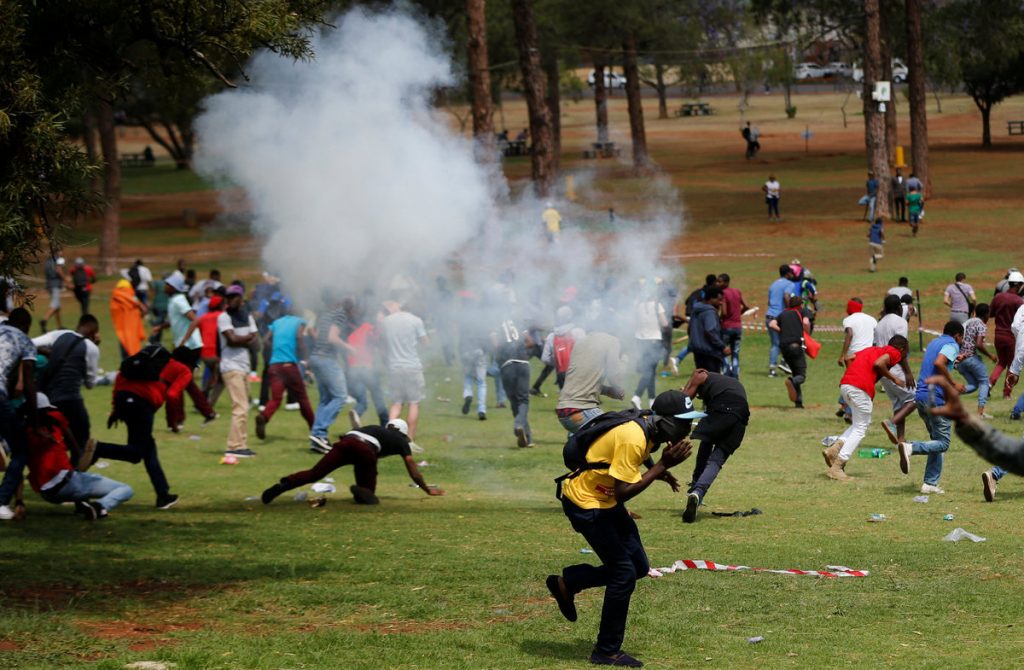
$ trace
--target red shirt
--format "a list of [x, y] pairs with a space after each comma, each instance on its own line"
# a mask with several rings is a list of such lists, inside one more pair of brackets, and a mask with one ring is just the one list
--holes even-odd
[[201, 357], [206, 358], [214, 358], [219, 356], [218, 349], [218, 338], [217, 319], [223, 311], [218, 310], [216, 311], [210, 311], [199, 317], [197, 327], [201, 335], [202, 340]]
[[853, 360], [847, 367], [846, 371], [839, 384], [848, 384], [866, 392], [870, 397], [874, 398], [876, 385], [880, 377], [874, 367], [878, 359], [887, 354], [889, 355], [889, 367], [898, 364], [901, 360], [900, 352], [892, 346], [887, 345], [876, 347], [869, 347], [858, 352]]
[[171, 359], [161, 373], [159, 380], [153, 381], [130, 380], [119, 374], [116, 378], [113, 391], [115, 396], [119, 392], [126, 392], [134, 394], [146, 400], [155, 410], [160, 408], [167, 398], [177, 399], [193, 379], [193, 372], [185, 365], [175, 360]]
[[722, 290], [722, 296], [724, 308], [724, 315], [722, 318], [721, 325], [723, 329], [736, 329], [742, 327], [741, 317], [743, 300], [741, 292], [737, 289], [730, 287]]
[[372, 347], [375, 340], [375, 330], [372, 324], [367, 322], [362, 324], [351, 333], [348, 338], [348, 342], [356, 351], [348, 356], [348, 360], [350, 367], [373, 367], [373, 352]]
[[64, 439], [64, 430], [70, 431], [66, 418], [57, 409], [49, 409], [44, 412], [45, 417], [41, 416], [38, 426], [26, 429], [29, 449], [28, 459], [29, 475], [28, 479], [33, 490], [39, 492], [43, 486], [64, 471], [73, 470], [67, 454], [68, 449]]
[[1000, 333], [1012, 336], [1011, 329], [1011, 325], [1014, 317], [1018, 309], [1024, 302], [1024, 298], [1014, 293], [1008, 291], [997, 294], [990, 303], [990, 312], [995, 324], [995, 330], [998, 335]]

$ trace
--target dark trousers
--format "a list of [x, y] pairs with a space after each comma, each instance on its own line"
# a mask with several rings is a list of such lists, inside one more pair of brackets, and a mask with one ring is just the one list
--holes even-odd
[[778, 218], [780, 216], [779, 211], [779, 198], [766, 198], [766, 201], [768, 209], [768, 217], [774, 216]]
[[730, 348], [731, 352], [730, 356], [725, 358], [722, 374], [738, 379], [740, 366], [739, 355], [742, 339], [742, 328], [722, 328], [722, 337], [724, 344]]
[[292, 489], [318, 481], [342, 466], [353, 465], [356, 486], [376, 492], [378, 454], [375, 447], [354, 437], [343, 437], [334, 443], [331, 450], [326, 454], [310, 469], [294, 473], [282, 478], [280, 482], [286, 490]]
[[695, 366], [698, 370], [702, 368], [715, 373], [721, 373], [723, 362], [721, 358], [711, 355], [699, 353], [695, 351], [693, 353]]
[[386, 425], [389, 419], [389, 408], [385, 400], [378, 371], [372, 367], [358, 366], [349, 367], [347, 372], [348, 390], [352, 397], [356, 399], [356, 412], [361, 416], [369, 406], [370, 399], [372, 399], [380, 425]]
[[533, 385], [533, 389], [539, 392], [541, 386], [555, 369], [554, 366], [546, 364], [545, 365], [534, 384]]
[[590, 588], [605, 587], [605, 592], [600, 625], [595, 650], [603, 654], [614, 654], [620, 650], [624, 636], [630, 601], [637, 580], [647, 575], [650, 565], [635, 523], [621, 503], [610, 509], [582, 509], [563, 496], [563, 511], [574, 529], [586, 539], [602, 563], [599, 567], [585, 563], [566, 567], [562, 573], [567, 589], [574, 594]]
[[158, 497], [168, 495], [170, 487], [159, 460], [156, 443], [152, 433], [156, 410], [144, 399], [134, 394], [121, 391], [115, 395], [115, 410], [118, 417], [127, 426], [127, 445], [121, 445], [102, 442], [97, 443], [95, 459], [105, 458], [133, 463], [143, 462], [152, 485]]
[[279, 363], [268, 366], [267, 373], [269, 380], [271, 396], [265, 407], [263, 414], [268, 422], [281, 404], [287, 388], [290, 396], [294, 397], [299, 404], [301, 413], [311, 429], [314, 422], [314, 415], [299, 366], [295, 363]]
[[529, 400], [530, 385], [529, 380], [530, 368], [527, 362], [507, 362], [501, 368], [501, 380], [507, 394], [514, 419], [514, 428], [522, 428], [525, 432], [527, 441], [532, 443], [532, 436], [528, 420]]
[[638, 340], [639, 356], [637, 367], [640, 376], [634, 395], [641, 396], [646, 392], [652, 401], [656, 395], [656, 385], [657, 367], [663, 356], [661, 339], [658, 340]]
[[783, 358], [792, 371], [790, 378], [796, 390], [797, 396], [796, 402], [802, 403], [802, 391], [801, 386], [806, 380], [806, 374], [807, 366], [805, 353], [800, 343], [781, 344], [781, 351]]
[[7, 505], [11, 500], [23, 479], [23, 472], [27, 462], [28, 453], [24, 422], [9, 400], [5, 395], [0, 395], [0, 435], [7, 443], [11, 452], [11, 457], [0, 483], [0, 505]]
[[[175, 399], [167, 398], [165, 413], [168, 427], [173, 428], [184, 423], [185, 419], [184, 400], [183, 395]], [[203, 392], [195, 382], [191, 381], [185, 389], [196, 409], [206, 418], [213, 416], [214, 412]], [[189, 349], [185, 347], [178, 347], [172, 353], [172, 358], [194, 371], [200, 361], [201, 349]]]
[[906, 221], [906, 202], [905, 197], [898, 196], [894, 196], [893, 202], [894, 206], [893, 217], [900, 221]]
[[71, 449], [71, 462], [76, 463], [91, 434], [90, 418], [82, 398], [78, 398], [57, 400], [52, 402], [68, 421], [71, 432], [77, 445]]
[[91, 292], [81, 287], [74, 287], [74, 293], [75, 299], [80, 303], [82, 317], [83, 316], [90, 313], [89, 310], [90, 306]]
[[739, 447], [745, 434], [746, 422], [738, 414], [718, 412], [712, 412], [700, 422], [697, 429], [691, 437], [695, 440], [701, 440], [692, 477], [688, 492], [696, 492], [702, 500], [727, 460]]

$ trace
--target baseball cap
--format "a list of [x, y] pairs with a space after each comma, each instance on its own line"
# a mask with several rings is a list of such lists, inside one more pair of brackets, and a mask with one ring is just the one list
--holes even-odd
[[49, 400], [48, 396], [41, 392], [36, 392], [36, 403], [37, 409], [45, 409], [54, 407]]
[[185, 277], [181, 272], [176, 270], [165, 279], [165, 284], [171, 286], [175, 291], [183, 293], [186, 289]]
[[1007, 281], [1010, 283], [1024, 283], [1024, 274], [1018, 271], [1013, 271], [1008, 274]]
[[232, 295], [244, 296], [244, 289], [241, 285], [233, 284], [226, 289], [226, 296], [234, 296]]
[[84, 258], [80, 257], [76, 257], [74, 261], [75, 265], [83, 265], [86, 263], [85, 262]]
[[408, 437], [408, 425], [406, 421], [402, 419], [399, 418], [388, 421], [385, 427], [392, 428], [397, 430], [405, 436]]
[[670, 390], [657, 395], [651, 408], [656, 415], [669, 416], [682, 419], [694, 419], [706, 417], [706, 413], [700, 411], [695, 408], [690, 397], [678, 390]]

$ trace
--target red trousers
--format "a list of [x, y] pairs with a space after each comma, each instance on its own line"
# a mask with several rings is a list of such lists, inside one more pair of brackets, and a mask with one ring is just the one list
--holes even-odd
[[298, 365], [294, 363], [277, 363], [269, 366], [267, 372], [271, 393], [271, 397], [264, 410], [263, 415], [268, 422], [280, 406], [286, 390], [290, 391], [299, 403], [301, 414], [311, 429], [314, 422], [314, 413], [311, 407], [303, 378]]
[[330, 452], [324, 455], [311, 469], [294, 473], [285, 477], [281, 481], [289, 490], [321, 480], [334, 470], [345, 465], [353, 465], [356, 485], [371, 491], [376, 490], [378, 454], [375, 447], [351, 436], [343, 437], [335, 442]]

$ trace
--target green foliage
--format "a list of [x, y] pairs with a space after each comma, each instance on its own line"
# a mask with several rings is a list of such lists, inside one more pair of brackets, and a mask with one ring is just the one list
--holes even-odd
[[797, 113], [797, 108], [794, 104], [790, 106], [786, 107], [785, 111], [787, 118], [794, 119]]

